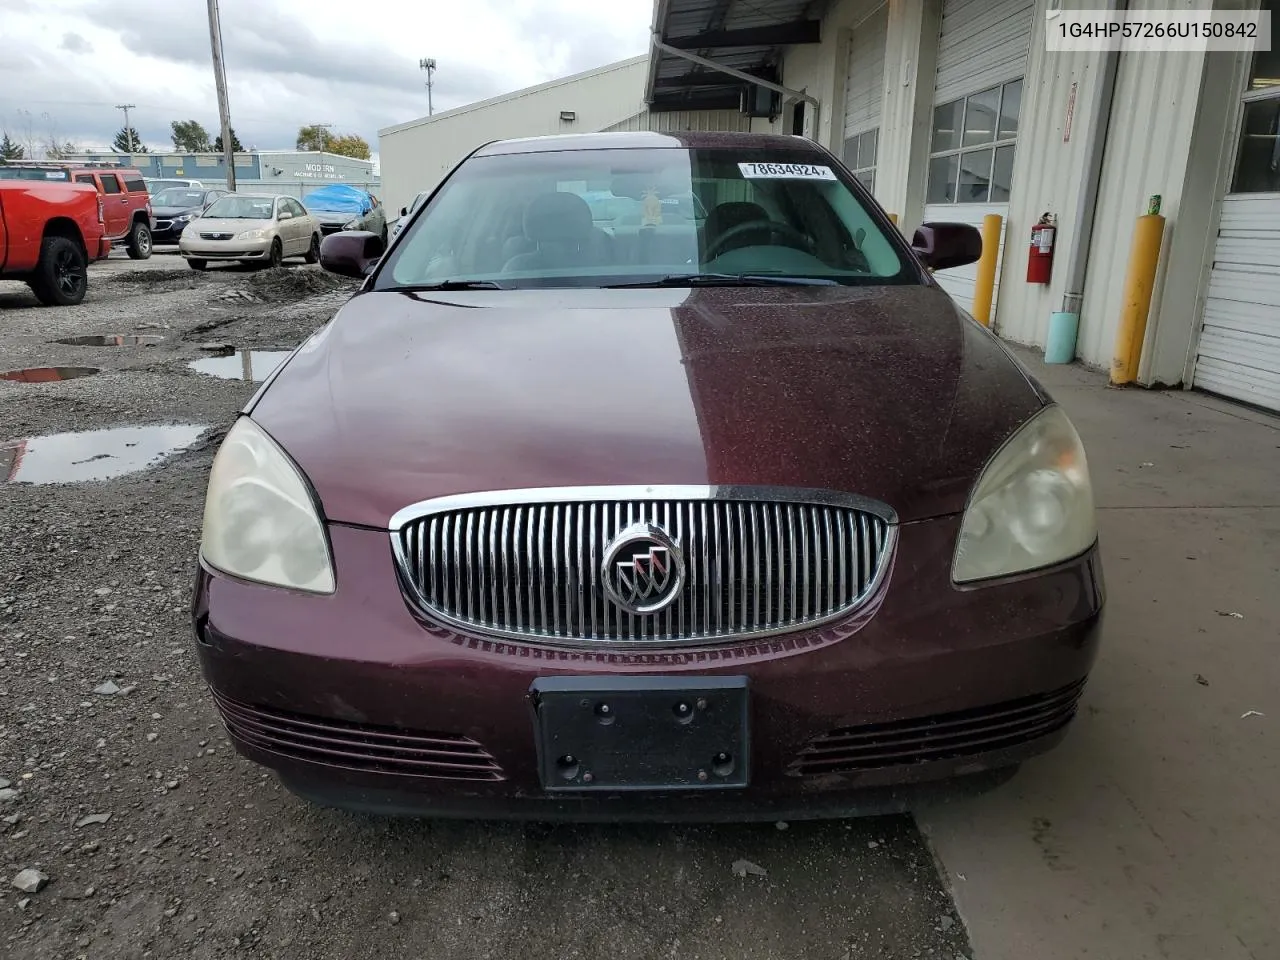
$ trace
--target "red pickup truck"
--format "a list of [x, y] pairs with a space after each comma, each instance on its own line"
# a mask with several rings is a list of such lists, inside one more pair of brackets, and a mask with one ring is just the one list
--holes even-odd
[[107, 257], [112, 245], [106, 236], [103, 198], [93, 185], [71, 183], [0, 179], [0, 277], [20, 279], [27, 282], [41, 303], [48, 305], [71, 305], [83, 301], [87, 288], [87, 263]]

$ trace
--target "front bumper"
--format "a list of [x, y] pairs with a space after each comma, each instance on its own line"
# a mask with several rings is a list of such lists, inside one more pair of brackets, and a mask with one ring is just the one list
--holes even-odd
[[[399, 587], [387, 534], [333, 524], [331, 530], [338, 590], [331, 596], [312, 596], [246, 583], [200, 567], [193, 609], [201, 663], [234, 744], [244, 756], [277, 770], [290, 788], [314, 800], [345, 807], [443, 815], [589, 819], [741, 819], [844, 815], [904, 809], [957, 780], [970, 785], [998, 781], [1015, 764], [1052, 746], [1064, 735], [1096, 651], [1104, 595], [1097, 549], [1050, 570], [978, 588], [956, 589], [948, 575], [959, 517], [902, 525], [889, 574], [872, 600], [847, 620], [757, 643], [648, 652], [565, 649], [488, 640], [428, 624], [410, 610]], [[631, 794], [548, 794], [540, 781], [530, 687], [538, 676], [746, 676], [749, 686], [751, 779], [744, 789]]]
[[179, 243], [179, 252], [185, 258], [192, 258], [208, 260], [230, 259], [241, 260], [265, 259], [269, 257], [272, 240], [268, 239], [250, 241], [232, 240], [219, 241], [205, 240], [200, 238], [190, 239], [183, 237]]

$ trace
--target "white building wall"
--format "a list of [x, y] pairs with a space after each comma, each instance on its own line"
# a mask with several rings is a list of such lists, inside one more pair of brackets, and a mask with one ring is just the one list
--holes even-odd
[[[392, 211], [408, 204], [419, 191], [435, 187], [459, 161], [480, 146], [493, 140], [567, 133], [596, 132], [644, 111], [643, 93], [647, 74], [647, 57], [638, 57], [602, 68], [388, 128], [379, 131], [381, 174], [385, 202]], [[560, 120], [561, 111], [572, 111], [577, 115], [572, 123]]]

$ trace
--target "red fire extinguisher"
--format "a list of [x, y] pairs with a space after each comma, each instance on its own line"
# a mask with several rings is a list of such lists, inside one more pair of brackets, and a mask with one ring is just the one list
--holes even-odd
[[1047, 284], [1050, 282], [1056, 233], [1056, 217], [1046, 212], [1032, 228], [1027, 268], [1027, 283]]

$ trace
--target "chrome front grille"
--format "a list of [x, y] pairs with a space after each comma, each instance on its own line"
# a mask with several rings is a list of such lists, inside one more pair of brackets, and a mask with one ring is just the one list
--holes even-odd
[[220, 241], [232, 239], [233, 235], [232, 233], [200, 233], [199, 235], [202, 239], [209, 240], [216, 240]]
[[[392, 522], [393, 547], [409, 593], [426, 615], [453, 625], [495, 635], [545, 642], [653, 645], [686, 643], [701, 644], [802, 629], [848, 614], [870, 595], [885, 567], [893, 529], [888, 508], [855, 498], [823, 492], [686, 487], [607, 488], [501, 491], [490, 494], [443, 498], [403, 510]], [[673, 542], [685, 575], [666, 608], [650, 614], [627, 613], [604, 590], [606, 552], [621, 532], [645, 521], [659, 526]]]

